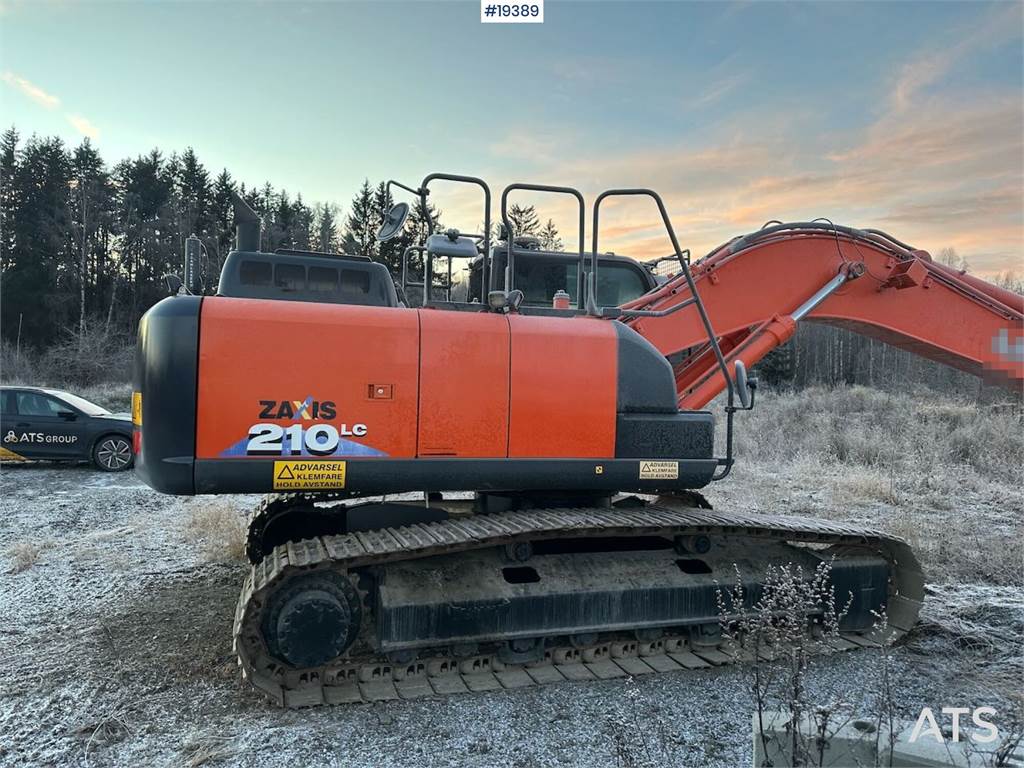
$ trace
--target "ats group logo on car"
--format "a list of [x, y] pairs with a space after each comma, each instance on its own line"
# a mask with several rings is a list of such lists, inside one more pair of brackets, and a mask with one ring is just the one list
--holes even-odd
[[59, 435], [47, 434], [36, 432], [25, 432], [17, 433], [11, 430], [4, 435], [3, 442], [12, 444], [19, 443], [62, 443], [69, 444], [77, 442], [78, 437], [74, 435]]
[[[262, 399], [258, 401], [257, 418], [262, 420], [249, 426], [248, 435], [220, 453], [224, 457], [264, 457], [297, 456], [321, 457], [336, 456], [387, 456], [384, 452], [351, 438], [365, 438], [368, 434], [367, 424], [359, 422], [336, 422], [338, 410], [334, 400], [318, 400], [311, 395], [302, 400], [282, 399]], [[280, 421], [293, 422], [283, 426]]]

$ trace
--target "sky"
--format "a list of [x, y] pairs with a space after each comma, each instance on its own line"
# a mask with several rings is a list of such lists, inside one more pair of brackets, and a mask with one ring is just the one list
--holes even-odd
[[[213, 173], [225, 167], [249, 185], [267, 181], [305, 199], [346, 205], [363, 179], [398, 179], [412, 186], [434, 170], [482, 176], [497, 199], [508, 182], [538, 182], [579, 187], [589, 201], [609, 186], [652, 187], [662, 194], [682, 245], [699, 255], [772, 219], [807, 220], [822, 216], [846, 225], [878, 228], [931, 253], [953, 247], [979, 275], [1024, 271], [1024, 5], [1020, 2], [618, 3], [547, 0], [544, 24], [480, 24], [478, 2], [25, 2], [0, 0], [0, 125], [15, 124], [22, 134], [60, 135], [74, 145], [89, 135], [109, 163], [159, 147], [167, 152], [191, 146]], [[630, 200], [603, 205], [600, 248], [645, 259], [669, 253], [669, 243], [650, 201]], [[482, 220], [482, 199], [472, 188], [438, 183], [432, 195], [446, 225], [476, 232]], [[537, 204], [541, 216], [554, 218], [567, 242], [577, 241], [571, 199], [514, 192], [511, 201]]]

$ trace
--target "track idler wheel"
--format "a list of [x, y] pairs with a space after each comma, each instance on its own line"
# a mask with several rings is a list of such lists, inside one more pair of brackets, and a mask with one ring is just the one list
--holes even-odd
[[526, 562], [533, 556], [533, 547], [531, 543], [527, 541], [520, 541], [504, 545], [503, 550], [506, 559], [510, 562], [517, 562], [521, 563]]
[[350, 581], [343, 575], [324, 572], [302, 574], [288, 580], [270, 596], [262, 624], [263, 637], [270, 654], [280, 661], [296, 668], [319, 667], [335, 659], [345, 652], [358, 636], [362, 615], [359, 595]]

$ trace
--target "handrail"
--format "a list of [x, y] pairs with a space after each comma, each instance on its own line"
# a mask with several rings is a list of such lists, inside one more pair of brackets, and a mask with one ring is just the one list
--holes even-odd
[[[523, 183], [514, 183], [504, 187], [501, 198], [501, 217], [507, 233], [507, 250], [504, 291], [509, 292], [514, 289], [514, 246], [515, 234], [507, 215], [507, 200], [510, 192], [516, 190], [547, 192], [558, 194], [569, 194], [575, 197], [579, 204], [579, 262], [577, 278], [577, 306], [583, 306], [583, 299], [586, 282], [585, 275], [585, 202], [581, 193], [575, 188], [563, 186]], [[481, 285], [487, 285], [486, 280]]]
[[[427, 223], [428, 229], [428, 237], [434, 233], [433, 221], [429, 214], [426, 200], [429, 193], [429, 185], [431, 181], [439, 180], [473, 184], [481, 188], [484, 194], [484, 228], [483, 239], [482, 286], [488, 285], [488, 278], [490, 273], [489, 262], [491, 217], [490, 219], [491, 201], [491, 193], [488, 185], [481, 178], [455, 174], [433, 173], [426, 176], [421, 183], [419, 190], [415, 190], [420, 196], [421, 211]], [[428, 251], [427, 256], [426, 273], [432, 275], [432, 257]]]
[[[724, 478], [729, 472], [733, 463], [732, 447], [733, 415], [737, 409], [735, 405], [735, 387], [707, 312], [693, 279], [688, 263], [684, 260], [680, 246], [663, 201], [659, 194], [653, 190], [644, 188], [607, 189], [597, 197], [594, 203], [592, 233], [592, 267], [589, 277], [590, 282], [587, 299], [587, 313], [599, 317], [609, 316], [597, 305], [596, 298], [598, 261], [599, 219], [600, 204], [607, 198], [618, 196], [647, 196], [655, 201], [690, 291], [691, 298], [683, 306], [695, 304], [711, 348], [727, 387], [727, 444], [725, 460], [719, 460], [724, 469], [721, 474], [714, 476], [716, 480]], [[630, 313], [644, 315], [643, 310]], [[622, 312], [616, 312], [615, 317], [621, 316]]]

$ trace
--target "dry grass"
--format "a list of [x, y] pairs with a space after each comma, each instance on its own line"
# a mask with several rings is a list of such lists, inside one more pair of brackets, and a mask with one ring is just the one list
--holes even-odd
[[208, 503], [192, 512], [186, 525], [186, 534], [189, 540], [196, 544], [205, 559], [210, 562], [239, 562], [245, 560], [246, 522], [242, 513], [227, 504], [214, 502]]
[[11, 561], [10, 573], [14, 574], [22, 572], [28, 569], [37, 563], [40, 555], [45, 548], [40, 542], [21, 541], [14, 544], [9, 548], [8, 555]]
[[834, 487], [836, 499], [846, 499], [850, 501], [865, 500], [880, 501], [892, 504], [898, 504], [900, 500], [895, 488], [895, 478], [890, 474], [873, 468], [863, 467], [851, 467], [836, 479]]
[[185, 759], [185, 765], [189, 768], [193, 768], [230, 759], [235, 756], [236, 752], [233, 741], [234, 737], [230, 735], [226, 736], [204, 733], [190, 735], [184, 743], [182, 749]]
[[128, 383], [102, 383], [75, 388], [74, 393], [115, 413], [129, 413], [131, 408], [132, 385]]
[[983, 406], [926, 390], [910, 393], [894, 393], [856, 386], [830, 389], [817, 386], [794, 393], [765, 393], [755, 411], [739, 416], [738, 447], [744, 456], [762, 459], [792, 459], [802, 453], [819, 455], [832, 463], [873, 468], [910, 475], [923, 483], [956, 469], [969, 469], [983, 478], [1019, 484], [1024, 481], [1024, 423], [1020, 403]]
[[797, 392], [762, 392], [754, 412], [740, 414], [736, 420], [737, 464], [734, 477], [710, 490], [715, 504], [839, 519], [881, 528], [906, 538], [914, 548], [931, 582], [971, 581], [1010, 585], [1022, 583], [1024, 523], [1024, 418], [1019, 400], [991, 406], [926, 390], [894, 393], [856, 386], [833, 388], [816, 387]]

